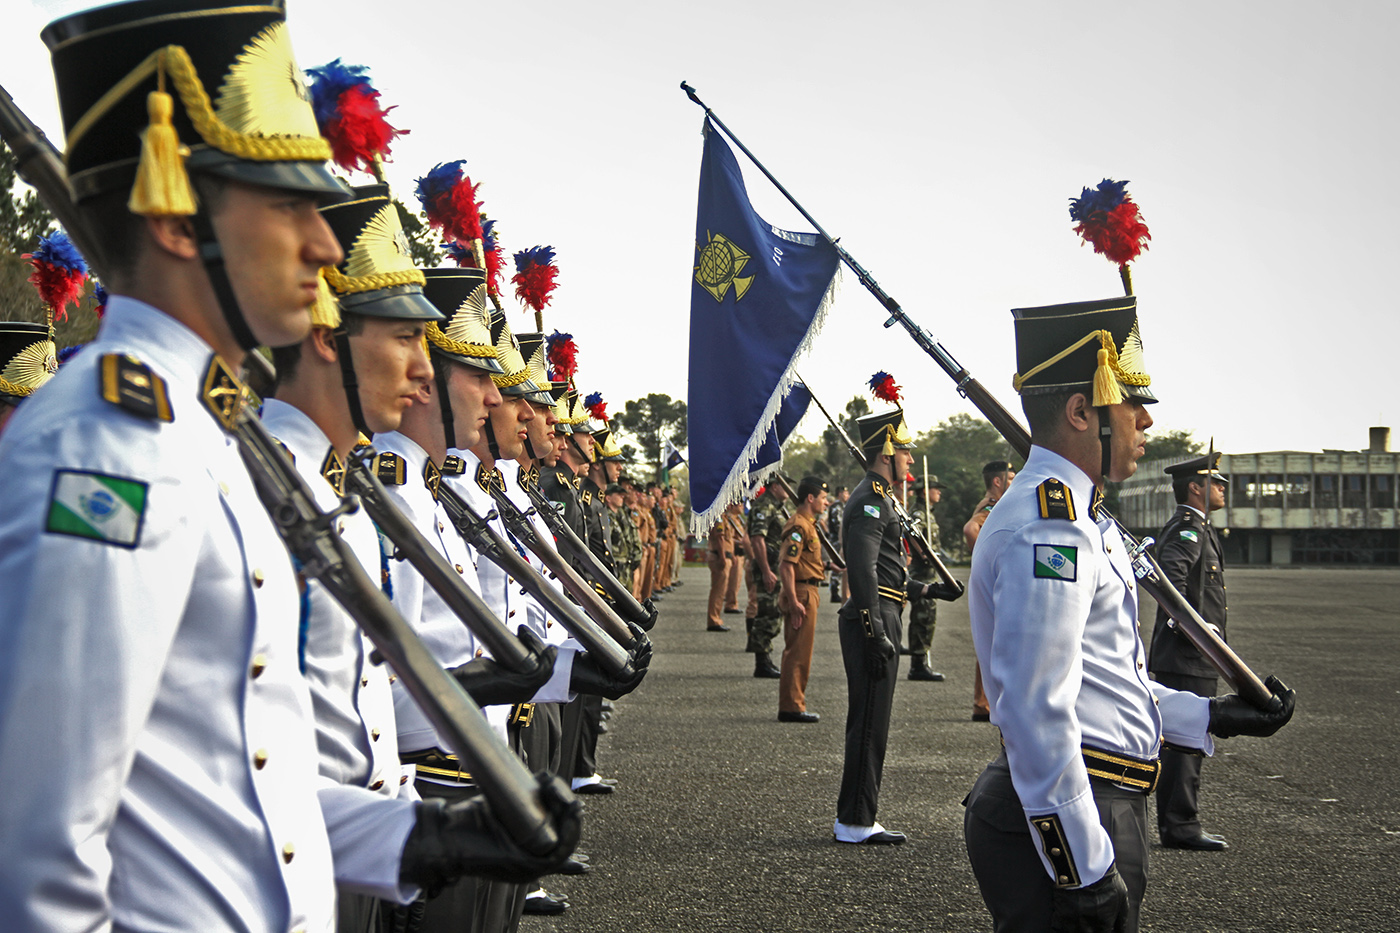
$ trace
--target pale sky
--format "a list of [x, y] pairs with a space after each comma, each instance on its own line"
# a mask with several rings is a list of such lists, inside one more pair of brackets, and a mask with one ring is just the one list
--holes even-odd
[[[544, 243], [557, 249], [561, 283], [544, 323], [576, 334], [583, 390], [601, 389], [612, 410], [652, 390], [686, 398], [687, 336], [702, 114], [677, 87], [683, 78], [923, 327], [1014, 411], [1012, 308], [1120, 295], [1117, 268], [1079, 243], [1067, 216], [1068, 198], [1105, 177], [1126, 179], [1154, 238], [1133, 269], [1158, 428], [1187, 428], [1225, 452], [1365, 447], [1367, 426], [1400, 420], [1393, 375], [1400, 329], [1392, 274], [1400, 250], [1396, 104], [1400, 64], [1393, 52], [1400, 6], [1385, 2], [970, 3], [914, 2], [494, 3], [291, 0], [289, 22], [303, 68], [333, 59], [367, 65], [397, 124], [413, 133], [398, 142], [389, 178], [410, 205], [413, 180], [438, 162], [464, 158], [509, 251]], [[919, 431], [969, 406], [901, 329], [882, 330], [883, 310], [850, 274], [802, 372], [828, 407], [841, 407], [878, 368], [905, 385], [910, 426]], [[59, 125], [48, 59], [37, 32], [53, 16], [18, 0], [6, 0], [0, 82], [56, 138]], [[741, 156], [752, 198], [767, 221], [800, 231], [806, 224]], [[798, 433], [814, 438], [821, 429], [815, 409]]]

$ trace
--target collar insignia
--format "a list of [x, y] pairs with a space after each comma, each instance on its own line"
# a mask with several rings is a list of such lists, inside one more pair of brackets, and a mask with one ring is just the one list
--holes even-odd
[[218, 355], [214, 353], [211, 357], [204, 379], [201, 400], [205, 406], [226, 431], [233, 430], [246, 399], [248, 390], [228, 366]]
[[423, 477], [426, 488], [429, 490], [435, 500], [437, 500], [442, 478], [442, 473], [436, 465], [429, 459], [425, 461], [423, 473]]
[[344, 496], [345, 470], [345, 463], [333, 447], [329, 450], [321, 465], [320, 471], [322, 476], [331, 486], [339, 496]]

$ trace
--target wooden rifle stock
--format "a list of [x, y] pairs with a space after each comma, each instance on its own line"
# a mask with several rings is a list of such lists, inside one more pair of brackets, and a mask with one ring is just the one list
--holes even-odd
[[542, 539], [529, 519], [509, 498], [503, 489], [492, 488], [491, 495], [509, 531], [545, 565], [570, 595], [598, 625], [605, 633], [626, 650], [631, 650], [637, 646], [638, 640], [624, 621], [619, 617], [591, 584], [580, 576], [557, 549]]
[[538, 485], [521, 483], [522, 487], [533, 504], [534, 508], [553, 532], [557, 549], [581, 567], [593, 581], [604, 588], [608, 596], [616, 606], [619, 615], [648, 631], [654, 626], [658, 613], [649, 601], [644, 605], [635, 598], [629, 589], [611, 572], [607, 569], [593, 552], [544, 496]]
[[472, 632], [486, 647], [495, 661], [510, 670], [524, 674], [534, 670], [539, 660], [494, 614], [477, 593], [473, 592], [435, 546], [414, 526], [394, 503], [378, 478], [368, 466], [377, 453], [372, 447], [361, 447], [353, 452], [346, 467], [345, 480], [347, 491], [357, 495], [362, 506], [381, 531], [395, 546], [395, 558], [407, 560]]
[[438, 495], [458, 533], [487, 559], [495, 563], [538, 602], [547, 613], [566, 628], [584, 647], [605, 671], [614, 676], [627, 676], [631, 671], [631, 658], [627, 651], [548, 583], [540, 573], [487, 523], [487, 519], [477, 515], [467, 502], [445, 482], [439, 486]]
[[289, 551], [299, 560], [301, 572], [319, 582], [344, 608], [402, 680], [406, 688], [447, 746], [470, 770], [497, 817], [530, 851], [548, 852], [558, 841], [552, 822], [538, 799], [538, 782], [499, 738], [480, 710], [451, 675], [445, 671], [375, 583], [334, 528], [334, 519], [342, 512], [358, 508], [358, 500], [351, 496], [333, 513], [323, 513], [315, 503], [314, 494], [255, 416], [246, 411], [239, 414], [234, 433], [258, 494]]

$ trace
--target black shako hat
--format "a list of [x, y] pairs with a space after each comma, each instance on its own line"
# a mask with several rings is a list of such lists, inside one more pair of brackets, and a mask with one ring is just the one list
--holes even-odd
[[420, 270], [425, 277], [424, 294], [433, 305], [447, 317], [445, 323], [430, 322], [425, 330], [430, 349], [446, 358], [498, 375], [505, 371], [498, 359], [491, 335], [485, 271], [473, 268], [441, 268]]
[[907, 427], [902, 408], [897, 407], [891, 410], [862, 416], [856, 419], [860, 447], [868, 457], [873, 457], [882, 454], [893, 454], [894, 449], [913, 449], [914, 439]]
[[1117, 404], [1129, 396], [1147, 404], [1158, 400], [1148, 387], [1151, 379], [1145, 372], [1135, 295], [1110, 299], [1012, 310], [1015, 327], [1018, 374], [1013, 379], [1013, 388], [1022, 395], [1092, 390], [1094, 406]]
[[[345, 253], [339, 266], [324, 268], [321, 273], [343, 312], [385, 318], [444, 321], [448, 318], [423, 295], [424, 273], [414, 265], [396, 206], [391, 202], [388, 185], [374, 184], [352, 188], [351, 200], [322, 207], [321, 212]], [[313, 324], [334, 327], [340, 324], [338, 313], [332, 321], [319, 302], [313, 312]]]
[[[282, 1], [250, 3], [227, 0], [137, 0], [84, 11], [50, 23], [40, 34], [50, 51], [65, 133], [65, 157], [70, 183], [78, 202], [115, 189], [131, 190], [140, 163], [143, 179], [159, 178], [155, 188], [133, 189], [133, 212], [157, 214], [191, 214], [188, 204], [169, 192], [188, 189], [185, 173], [205, 172], [254, 185], [303, 192], [330, 200], [344, 199], [346, 190], [325, 164], [331, 155], [330, 144], [320, 136], [300, 67], [294, 59]], [[179, 147], [188, 147], [189, 157], [180, 165]]]

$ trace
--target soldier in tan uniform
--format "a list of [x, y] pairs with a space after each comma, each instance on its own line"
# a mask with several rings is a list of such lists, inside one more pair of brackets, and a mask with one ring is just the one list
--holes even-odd
[[711, 528], [708, 539], [708, 561], [711, 579], [708, 603], [708, 631], [723, 632], [730, 630], [723, 623], [721, 614], [735, 558], [733, 528], [729, 520], [730, 514], [737, 506], [732, 505], [725, 509], [719, 520]]
[[779, 564], [782, 585], [778, 601], [784, 613], [784, 648], [781, 659], [779, 693], [779, 722], [815, 723], [819, 716], [806, 710], [805, 689], [809, 678], [821, 588], [825, 581], [825, 566], [816, 524], [828, 506], [827, 484], [814, 477], [805, 477], [796, 491], [799, 503], [795, 512], [782, 529]]

